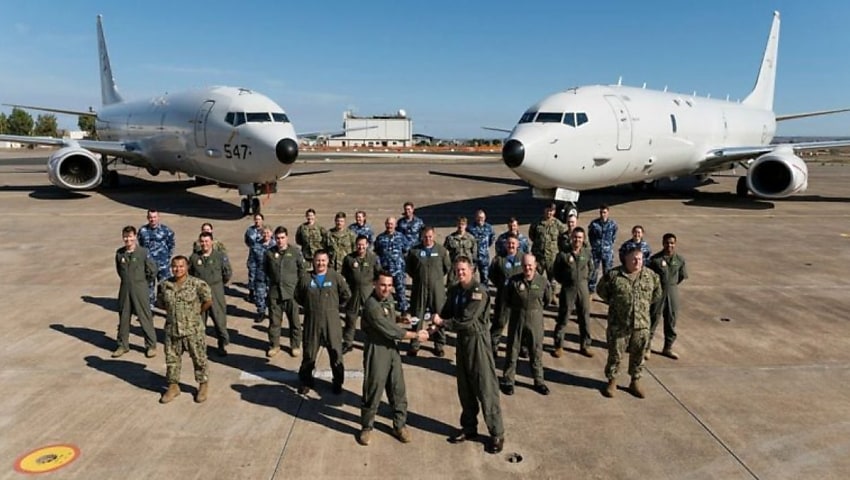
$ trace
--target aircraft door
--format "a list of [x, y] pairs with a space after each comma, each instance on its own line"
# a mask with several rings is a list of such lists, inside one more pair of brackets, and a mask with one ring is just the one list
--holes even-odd
[[617, 124], [617, 150], [630, 150], [632, 141], [632, 127], [630, 115], [624, 103], [618, 96], [612, 95], [605, 95], [604, 97], [613, 111]]
[[197, 147], [202, 148], [206, 147], [207, 142], [206, 133], [206, 125], [209, 114], [214, 105], [215, 101], [211, 100], [207, 100], [202, 105], [197, 112], [194, 124], [195, 126], [195, 142]]

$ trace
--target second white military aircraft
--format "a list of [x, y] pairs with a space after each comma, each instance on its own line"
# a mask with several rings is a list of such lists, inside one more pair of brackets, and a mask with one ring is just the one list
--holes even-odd
[[850, 146], [850, 141], [816, 142], [771, 145], [777, 121], [847, 111], [843, 109], [778, 116], [773, 113], [774, 90], [780, 23], [779, 12], [774, 12], [773, 21], [756, 84], [751, 93], [740, 103], [619, 85], [607, 86], [596, 85], [573, 88], [547, 97], [528, 109], [503, 144], [502, 159], [517, 175], [532, 185], [535, 197], [576, 204], [581, 191], [629, 183], [645, 185], [661, 179], [707, 174], [740, 164], [747, 167], [747, 174], [738, 180], [737, 193], [742, 196], [750, 192], [758, 198], [780, 199], [806, 190], [808, 174], [805, 162], [796, 154], [796, 150]]
[[60, 147], [48, 160], [48, 177], [55, 186], [70, 190], [91, 190], [102, 184], [115, 185], [118, 178], [117, 171], [109, 168], [119, 160], [127, 164], [145, 168], [154, 176], [161, 171], [178, 172], [226, 185], [237, 185], [242, 196], [242, 213], [259, 213], [261, 206], [258, 195], [276, 191], [277, 180], [287, 177], [298, 156], [298, 140], [292, 124], [283, 109], [268, 97], [248, 89], [221, 86], [165, 95], [142, 101], [125, 102], [116, 89], [102, 28], [102, 18], [97, 16], [97, 25], [102, 103], [104, 107], [96, 112], [83, 112], [19, 105], [14, 106], [55, 112], [83, 115], [95, 115], [98, 140], [78, 140], [8, 135], [0, 135], [0, 140], [32, 144], [52, 145]]

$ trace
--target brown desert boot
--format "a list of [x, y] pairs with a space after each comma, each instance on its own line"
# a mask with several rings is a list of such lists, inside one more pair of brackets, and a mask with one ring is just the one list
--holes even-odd
[[171, 383], [161, 397], [160, 403], [165, 404], [170, 402], [174, 400], [181, 392], [178, 385], [175, 383]]

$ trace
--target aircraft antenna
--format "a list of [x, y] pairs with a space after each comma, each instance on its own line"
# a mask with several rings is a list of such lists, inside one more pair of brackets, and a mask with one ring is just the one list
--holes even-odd
[[645, 89], [646, 89], [647, 83], [645, 82], [643, 82], [642, 88]]
[[622, 84], [622, 76], [619, 76], [617, 86], [621, 86]]
[[668, 91], [668, 87], [669, 86], [665, 85], [663, 91], [666, 92]]
[[726, 99], [727, 103], [730, 99], [730, 95], [728, 94], [727, 94]]

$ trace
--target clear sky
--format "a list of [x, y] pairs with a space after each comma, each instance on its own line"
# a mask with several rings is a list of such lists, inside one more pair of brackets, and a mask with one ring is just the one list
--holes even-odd
[[[268, 95], [286, 110], [298, 131], [339, 130], [343, 111], [350, 108], [360, 115], [386, 114], [404, 108], [414, 120], [414, 132], [450, 138], [491, 137], [481, 126], [512, 128], [525, 109], [545, 96], [575, 85], [622, 83], [689, 93], [736, 99], [745, 97], [755, 80], [774, 9], [782, 14], [775, 108], [778, 114], [850, 106], [850, 2], [845, 0], [581, 1], [433, 0], [418, 2], [400, 0], [330, 1], [94, 1], [0, 0], [0, 103], [18, 103], [77, 109], [100, 106], [95, 24], [96, 14], [104, 14], [104, 27], [115, 76], [124, 98], [135, 99], [207, 85], [244, 86]], [[850, 135], [850, 114], [781, 123], [779, 135]], [[60, 127], [75, 128], [77, 118], [60, 116]]]

